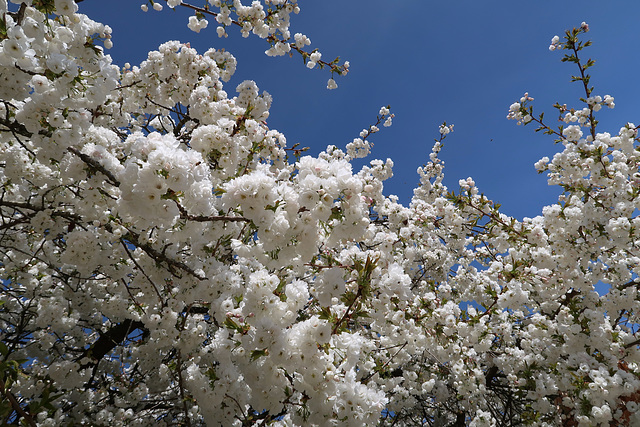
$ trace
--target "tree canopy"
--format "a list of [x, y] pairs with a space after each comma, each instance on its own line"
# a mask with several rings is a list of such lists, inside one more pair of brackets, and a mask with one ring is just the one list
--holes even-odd
[[[390, 106], [381, 106], [373, 123], [345, 147], [329, 146], [317, 156], [307, 156], [302, 146], [287, 147], [285, 136], [266, 124], [272, 97], [248, 80], [231, 89], [225, 85], [237, 67], [232, 53], [212, 48], [203, 53], [175, 40], [163, 44], [138, 66], [117, 67], [103, 51], [111, 46], [111, 29], [80, 13], [74, 0], [32, 0], [13, 5], [0, 0], [0, 394], [0, 417], [6, 425], [392, 425], [473, 426], [632, 425], [640, 423], [640, 340], [638, 336], [640, 249], [640, 151], [636, 125], [623, 121], [617, 133], [600, 132], [596, 116], [601, 107], [614, 108], [614, 97], [596, 92], [590, 81], [586, 22], [552, 39], [550, 49], [562, 51], [584, 93], [576, 105], [555, 104], [559, 126], [533, 110], [533, 98], [526, 93], [508, 108], [509, 118], [555, 138], [561, 151], [536, 163], [536, 169], [563, 190], [557, 204], [545, 207], [539, 216], [517, 220], [506, 215], [467, 178], [451, 191], [443, 183], [444, 164], [438, 156], [454, 126], [446, 123], [433, 128], [437, 137], [408, 205], [384, 193], [383, 182], [392, 175], [393, 161], [371, 160], [357, 171], [352, 161], [370, 156], [372, 135], [393, 122]], [[192, 9], [189, 27], [196, 32], [214, 22], [223, 38], [236, 26], [243, 35], [264, 38], [269, 56], [300, 55], [308, 68], [323, 68], [331, 90], [350, 64], [324, 58], [305, 35], [288, 31], [299, 8], [296, 0], [182, 2], [168, 0], [143, 6]]]

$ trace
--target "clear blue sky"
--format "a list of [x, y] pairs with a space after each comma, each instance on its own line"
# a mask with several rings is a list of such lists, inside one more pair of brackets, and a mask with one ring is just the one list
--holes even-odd
[[543, 205], [555, 203], [559, 189], [547, 186], [545, 177], [536, 173], [533, 164], [544, 155], [551, 157], [560, 149], [549, 136], [534, 133], [534, 126], [523, 127], [505, 119], [509, 105], [527, 91], [535, 98], [534, 109], [545, 111], [550, 125], [557, 116], [551, 106], [557, 101], [579, 108], [580, 85], [569, 81], [576, 68], [560, 61], [562, 53], [548, 51], [551, 38], [586, 20], [594, 45], [584, 54], [597, 60], [591, 74], [596, 94], [615, 96], [616, 109], [600, 111], [600, 130], [615, 133], [628, 121], [640, 123], [637, 105], [640, 34], [640, 0], [603, 0], [515, 2], [511, 0], [482, 1], [380, 0], [299, 0], [301, 13], [293, 17], [291, 31], [305, 33], [328, 60], [338, 56], [352, 64], [349, 76], [336, 79], [340, 88], [331, 92], [325, 88], [329, 72], [305, 69], [299, 56], [271, 58], [263, 54], [268, 45], [254, 35], [244, 40], [237, 29], [231, 27], [229, 39], [218, 39], [214, 21], [197, 35], [187, 28], [188, 9], [140, 12], [141, 0], [86, 0], [79, 4], [80, 11], [112, 27], [114, 46], [109, 52], [117, 64], [139, 64], [149, 52], [168, 39], [188, 42], [202, 53], [209, 47], [226, 48], [238, 58], [238, 71], [226, 88], [231, 97], [239, 82], [249, 78], [274, 96], [269, 125], [286, 134], [290, 146], [297, 142], [317, 153], [330, 143], [342, 147], [373, 121], [380, 106], [390, 104], [396, 116], [393, 126], [372, 137], [375, 144], [372, 158], [392, 158], [395, 163], [394, 177], [386, 183], [386, 194], [396, 194], [407, 203], [418, 180], [416, 168], [425, 162], [441, 122], [455, 123], [455, 132], [448, 137], [442, 157], [445, 161], [446, 185], [457, 189], [457, 180], [472, 176], [484, 194], [503, 205], [503, 212], [520, 218], [539, 214]]

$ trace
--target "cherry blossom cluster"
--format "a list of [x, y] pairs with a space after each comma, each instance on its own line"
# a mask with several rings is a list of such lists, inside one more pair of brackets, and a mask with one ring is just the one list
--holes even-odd
[[527, 109], [528, 104], [527, 103], [534, 100], [527, 92], [521, 97], [519, 101], [512, 104], [509, 108], [509, 112], [506, 119], [512, 120], [516, 120], [518, 125], [523, 124], [527, 124], [532, 120], [532, 116]]
[[[509, 256], [525, 268], [522, 273], [531, 274], [544, 286], [534, 291], [539, 294], [544, 288], [546, 301], [557, 301], [561, 304], [553, 309], [548, 321], [554, 321], [553, 330], [561, 334], [559, 351], [581, 348], [583, 352], [570, 356], [552, 386], [560, 399], [553, 403], [561, 412], [561, 422], [582, 425], [618, 423], [632, 426], [638, 399], [638, 341], [635, 336], [638, 330], [638, 309], [630, 300], [637, 292], [638, 265], [635, 250], [637, 217], [634, 213], [638, 205], [637, 173], [640, 163], [636, 125], [628, 123], [619, 130], [617, 135], [597, 132], [594, 114], [603, 106], [614, 107], [613, 96], [592, 96], [592, 89], [585, 84], [584, 108], [570, 110], [564, 105], [556, 104], [562, 121], [579, 125], [561, 126], [556, 130], [545, 124], [542, 115], [535, 119], [531, 109], [517, 103], [510, 108], [510, 118], [537, 123], [539, 129], [556, 136], [565, 148], [550, 160], [547, 156], [535, 164], [539, 172], [548, 172], [549, 184], [561, 186], [564, 190], [557, 205], [545, 207], [541, 216], [523, 221], [523, 226], [532, 228], [527, 237], [535, 246], [527, 249], [528, 256], [510, 247]], [[584, 22], [580, 28], [567, 33], [566, 42], [557, 46], [574, 51], [568, 56], [584, 71], [593, 61], [583, 62], [576, 56], [586, 45], [575, 39], [579, 33], [589, 31]], [[583, 323], [573, 325], [566, 323], [572, 318]], [[519, 268], [511, 261], [511, 275]], [[545, 346], [543, 353], [553, 352], [552, 346]], [[597, 291], [596, 285], [606, 286], [607, 291]], [[590, 128], [586, 137], [580, 127]], [[583, 73], [581, 81], [588, 81], [588, 75]]]
[[[393, 122], [389, 106], [381, 107], [375, 121], [344, 147], [329, 146], [314, 157], [287, 146], [285, 136], [266, 125], [272, 98], [249, 79], [231, 89], [225, 86], [237, 67], [233, 55], [213, 48], [202, 53], [178, 41], [164, 43], [139, 65], [114, 66], [102, 50], [110, 44], [111, 28], [90, 20], [72, 0], [28, 1], [14, 7], [0, 0], [0, 231], [0, 412], [8, 423], [48, 426], [63, 425], [460, 425], [489, 426], [503, 423], [546, 426], [631, 425], [640, 423], [639, 254], [640, 152], [636, 125], [627, 122], [615, 133], [600, 132], [595, 117], [603, 105], [613, 108], [613, 97], [593, 95], [580, 53], [586, 46], [578, 37], [589, 29], [585, 23], [554, 43], [579, 65], [586, 96], [579, 110], [556, 104], [563, 122], [556, 130], [534, 113], [528, 93], [510, 107], [509, 117], [523, 124], [533, 123], [562, 143], [560, 152], [535, 164], [563, 192], [557, 204], [543, 208], [541, 215], [520, 220], [507, 216], [468, 177], [452, 192], [444, 184], [444, 162], [438, 157], [454, 127], [443, 122], [408, 206], [384, 192], [384, 182], [393, 175], [394, 161], [373, 159], [357, 169], [353, 160], [366, 158], [372, 151], [371, 135]], [[231, 24], [268, 39], [274, 49], [301, 49], [310, 44], [306, 36], [288, 34], [289, 16], [298, 9], [295, 0], [254, 1], [251, 5], [221, 0], [199, 9], [189, 24], [195, 31], [206, 26], [204, 15], [214, 16], [224, 33]], [[304, 57], [308, 64], [323, 64], [316, 50]], [[178, 0], [167, 0], [168, 7], [191, 7]]]
[[[189, 18], [188, 28], [195, 32], [199, 32], [208, 26], [207, 16], [213, 18], [218, 24], [216, 31], [219, 38], [228, 37], [228, 28], [234, 26], [239, 27], [242, 37], [248, 37], [253, 34], [267, 41], [271, 47], [264, 52], [269, 56], [282, 56], [290, 54], [293, 50], [301, 55], [308, 68], [313, 69], [319, 64], [319, 68], [329, 67], [332, 76], [327, 83], [327, 89], [337, 89], [337, 84], [333, 75], [347, 75], [350, 65], [348, 61], [340, 64], [339, 57], [329, 62], [322, 60], [322, 54], [316, 48], [311, 52], [304, 51], [305, 47], [311, 45], [311, 40], [305, 34], [295, 33], [292, 38], [289, 28], [291, 15], [301, 12], [296, 0], [253, 0], [250, 5], [244, 5], [241, 0], [205, 0], [203, 6], [197, 6], [181, 0], [147, 0], [154, 10], [162, 12], [164, 1], [171, 10], [180, 6], [193, 10], [196, 14]], [[142, 4], [141, 9], [145, 12], [149, 10], [148, 4]]]
[[376, 123], [372, 125], [367, 129], [363, 129], [360, 133], [359, 138], [354, 138], [353, 141], [346, 146], [347, 152], [347, 158], [350, 159], [363, 158], [368, 156], [371, 152], [372, 144], [367, 139], [371, 134], [376, 133], [380, 130], [378, 126], [382, 123], [384, 127], [390, 127], [392, 124], [392, 120], [395, 115], [390, 112], [389, 106], [385, 107], [383, 106], [379, 111]]

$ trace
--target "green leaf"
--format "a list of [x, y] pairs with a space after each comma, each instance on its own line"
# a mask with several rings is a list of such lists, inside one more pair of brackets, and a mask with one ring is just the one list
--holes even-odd
[[254, 361], [261, 357], [268, 355], [268, 351], [265, 347], [265, 349], [259, 350], [255, 350], [251, 352], [251, 356], [250, 357], [251, 361]]
[[1, 17], [0, 18], [0, 41], [1, 41], [7, 38], [7, 35], [6, 22], [4, 18], [4, 16], [3, 16]]
[[269, 205], [265, 206], [264, 210], [269, 210], [273, 212], [276, 212], [278, 207], [281, 203], [281, 201], [279, 200], [273, 205]]
[[172, 200], [178, 203], [181, 196], [182, 198], [183, 194], [184, 193], [180, 192], [176, 192], [170, 189], [169, 188], [165, 194], [161, 196], [161, 199], [166, 200]]

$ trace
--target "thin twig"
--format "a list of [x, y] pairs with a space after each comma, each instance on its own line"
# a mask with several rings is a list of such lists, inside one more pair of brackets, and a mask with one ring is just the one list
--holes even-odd
[[214, 216], [192, 215], [187, 212], [187, 211], [178, 201], [174, 200], [180, 212], [180, 218], [198, 222], [220, 221], [241, 222], [249, 222], [252, 221], [244, 217], [228, 216]]

